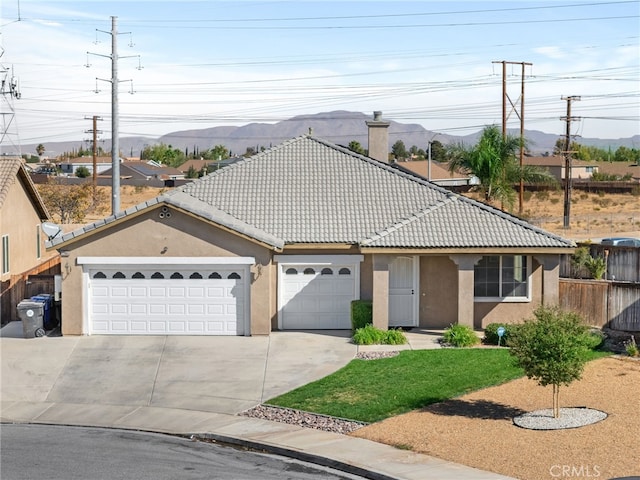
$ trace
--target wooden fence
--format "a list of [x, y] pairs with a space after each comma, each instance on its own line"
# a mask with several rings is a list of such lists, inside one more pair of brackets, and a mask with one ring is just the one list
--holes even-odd
[[[598, 244], [578, 243], [578, 247], [588, 247], [590, 251], [590, 255], [594, 257], [604, 257], [607, 261], [607, 267], [605, 278], [609, 280], [640, 283], [640, 247], [610, 246]], [[560, 276], [567, 278], [587, 278], [587, 272], [578, 272], [571, 266], [571, 255], [562, 255], [560, 269]]]
[[560, 279], [559, 292], [560, 304], [562, 308], [578, 312], [583, 316], [589, 325], [627, 331], [640, 332], [640, 283], [568, 279]]
[[0, 324], [3, 325], [13, 320], [17, 320], [17, 305], [24, 299], [42, 293], [54, 293], [54, 276], [60, 273], [60, 256], [56, 256], [44, 262], [32, 269], [19, 275], [12, 275], [8, 281], [2, 282], [0, 298]]

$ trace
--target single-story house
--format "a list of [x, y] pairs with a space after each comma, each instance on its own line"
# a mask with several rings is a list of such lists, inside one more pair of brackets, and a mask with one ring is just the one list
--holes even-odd
[[[545, 169], [559, 181], [563, 181], [566, 177], [565, 170], [566, 163], [564, 157], [560, 156], [534, 157], [525, 156], [523, 159], [523, 164], [534, 166]], [[593, 173], [598, 171], [598, 166], [593, 162], [589, 162], [577, 159], [571, 159], [571, 178], [576, 180], [581, 179], [585, 180], [590, 179]]]
[[[94, 165], [92, 156], [82, 156], [84, 157], [69, 158], [65, 160], [58, 165], [63, 174], [71, 175], [75, 175], [75, 173], [79, 167], [86, 167], [92, 175]], [[96, 159], [96, 170], [97, 174], [101, 174], [108, 170], [110, 170], [112, 166], [112, 158], [105, 156], [98, 156]]]
[[[171, 180], [184, 179], [185, 175], [179, 169], [158, 164], [153, 161], [125, 161], [120, 163], [120, 176], [123, 178], [128, 178], [140, 180], [149, 180], [153, 179], [166, 180]], [[112, 169], [110, 168], [102, 172], [102, 177], [110, 177], [112, 174]]]
[[50, 219], [49, 213], [32, 180], [23, 160], [17, 157], [1, 157], [0, 162], [0, 316], [5, 323], [15, 316], [17, 303], [23, 298], [16, 298], [12, 291], [18, 282], [22, 282], [22, 276], [34, 270], [51, 258], [58, 255], [55, 251], [46, 251], [45, 246], [46, 234], [42, 231], [41, 223]]
[[415, 161], [398, 161], [394, 164], [396, 167], [420, 176], [434, 183], [443, 187], [459, 187], [479, 185], [480, 181], [474, 174], [466, 174], [459, 171], [452, 172], [448, 169], [448, 165], [433, 161], [417, 160]]
[[[399, 327], [443, 328], [457, 322], [479, 329], [495, 321], [516, 321], [528, 316], [540, 304], [558, 304], [560, 255], [574, 251], [574, 244], [498, 209], [451, 192], [418, 177], [387, 164], [387, 140], [369, 141], [369, 158], [310, 135], [304, 134], [143, 203], [55, 239], [49, 244], [62, 254], [62, 332], [66, 335], [97, 334], [268, 335], [272, 330], [325, 329], [350, 329], [350, 302], [360, 299], [373, 301], [373, 324], [380, 328]], [[373, 135], [387, 135], [387, 129], [373, 127], [367, 122]]]

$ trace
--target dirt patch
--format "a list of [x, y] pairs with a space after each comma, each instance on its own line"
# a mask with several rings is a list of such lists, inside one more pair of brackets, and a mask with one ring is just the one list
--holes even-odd
[[560, 389], [561, 407], [587, 407], [600, 410], [609, 414], [605, 420], [583, 427], [563, 430], [537, 431], [520, 428], [513, 424], [513, 417], [529, 411], [550, 408], [552, 401], [551, 387], [540, 387], [536, 382], [523, 378], [385, 420], [358, 430], [351, 435], [391, 445], [524, 480], [536, 480], [560, 478], [609, 478], [640, 475], [639, 447], [640, 421], [640, 362], [629, 358], [610, 357], [587, 363], [583, 379]]

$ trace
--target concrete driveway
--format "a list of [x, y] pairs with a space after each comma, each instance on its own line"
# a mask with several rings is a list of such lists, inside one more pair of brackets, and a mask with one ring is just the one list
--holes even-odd
[[358, 348], [350, 342], [348, 331], [273, 332], [270, 336], [242, 337], [138, 336], [105, 336], [22, 338], [21, 322], [14, 322], [2, 328], [0, 341], [1, 355], [0, 399], [4, 402], [39, 402], [73, 404], [147, 406], [229, 414], [238, 413], [294, 388], [325, 376], [340, 368], [354, 358]]

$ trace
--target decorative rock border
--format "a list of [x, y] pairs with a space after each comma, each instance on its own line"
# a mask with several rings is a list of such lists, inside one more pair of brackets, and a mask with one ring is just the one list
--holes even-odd
[[573, 408], [561, 408], [559, 418], [553, 418], [553, 409], [546, 409], [529, 412], [513, 418], [513, 423], [522, 428], [537, 430], [552, 430], [576, 428], [596, 423], [608, 417], [607, 413], [597, 410], [584, 407], [577, 407]]

